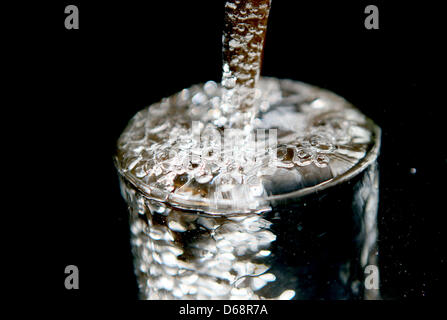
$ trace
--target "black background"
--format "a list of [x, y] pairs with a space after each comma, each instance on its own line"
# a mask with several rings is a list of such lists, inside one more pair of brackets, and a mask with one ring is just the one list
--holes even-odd
[[[44, 269], [41, 278], [46, 294], [60, 299], [95, 298], [137, 299], [137, 293], [130, 251], [126, 205], [121, 197], [112, 159], [117, 139], [131, 117], [139, 110], [190, 85], [209, 80], [219, 81], [221, 73], [221, 32], [223, 21], [223, 1], [89, 1], [62, 2], [56, 4], [40, 4], [35, 6], [40, 13], [31, 21], [24, 18], [9, 25], [10, 32], [27, 22], [23, 37], [12, 37], [15, 43], [24, 47], [19, 56], [26, 72], [11, 80], [32, 87], [16, 97], [17, 105], [26, 101], [28, 114], [35, 124], [36, 143], [31, 143], [34, 162], [27, 169], [44, 173], [33, 181], [38, 195], [29, 220], [37, 234], [27, 240], [37, 244], [26, 249], [36, 254], [36, 263]], [[441, 235], [444, 226], [440, 220], [446, 209], [438, 204], [444, 194], [443, 181], [446, 177], [445, 136], [442, 132], [442, 90], [435, 88], [438, 81], [433, 75], [441, 72], [439, 43], [443, 40], [435, 15], [440, 9], [433, 5], [394, 1], [356, 1], [351, 3], [336, 1], [273, 1], [264, 55], [263, 75], [304, 81], [333, 91], [350, 101], [382, 127], [383, 135], [380, 159], [379, 247], [382, 297], [386, 299], [422, 298], [440, 298], [446, 264]], [[64, 267], [70, 264], [78, 265], [80, 272], [80, 290], [64, 290]], [[64, 7], [70, 4], [78, 5], [80, 12], [80, 30], [64, 29]], [[380, 30], [366, 30], [364, 9], [368, 3], [378, 5], [380, 13]], [[34, 9], [21, 7], [22, 13]]]

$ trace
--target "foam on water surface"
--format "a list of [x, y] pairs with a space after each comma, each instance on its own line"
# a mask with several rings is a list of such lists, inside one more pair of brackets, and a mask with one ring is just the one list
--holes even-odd
[[262, 77], [254, 91], [254, 103], [260, 111], [244, 127], [232, 130], [224, 126], [226, 116], [221, 112], [224, 88], [214, 82], [192, 86], [137, 113], [121, 136], [118, 143], [117, 165], [122, 175], [149, 197], [182, 208], [203, 211], [212, 214], [222, 214], [256, 212], [270, 209], [269, 200], [279, 196], [325, 184], [346, 174], [364, 160], [368, 153], [378, 149], [379, 128], [344, 99], [328, 91], [295, 81]]

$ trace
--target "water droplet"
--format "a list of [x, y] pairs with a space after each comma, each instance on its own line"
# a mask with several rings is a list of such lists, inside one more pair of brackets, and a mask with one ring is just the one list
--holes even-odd
[[208, 96], [212, 96], [216, 95], [217, 91], [218, 88], [216, 83], [213, 81], [207, 81], [204, 86], [204, 90], [205, 92]]
[[316, 157], [314, 162], [316, 166], [322, 168], [327, 166], [329, 162], [329, 158], [326, 155], [322, 154], [318, 154]]
[[196, 105], [200, 105], [204, 104], [207, 100], [207, 98], [203, 93], [199, 92], [200, 93], [195, 94], [192, 99], [191, 101]]
[[277, 159], [280, 160], [280, 161], [285, 159], [287, 155], [288, 151], [288, 148], [285, 146], [281, 146], [277, 148]]
[[203, 184], [207, 183], [211, 181], [213, 177], [213, 175], [208, 172], [204, 171], [200, 171], [199, 173], [194, 176], [195, 179], [198, 183]]
[[312, 152], [308, 149], [302, 148], [295, 148], [294, 153], [292, 161], [299, 166], [306, 166], [312, 163], [314, 156]]

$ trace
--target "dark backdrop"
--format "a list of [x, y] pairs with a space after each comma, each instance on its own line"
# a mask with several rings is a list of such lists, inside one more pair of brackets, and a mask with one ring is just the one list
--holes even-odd
[[[136, 298], [136, 288], [130, 251], [126, 206], [119, 192], [118, 180], [112, 161], [116, 141], [132, 115], [146, 106], [195, 83], [221, 79], [221, 32], [223, 20], [223, 1], [89, 1], [64, 1], [58, 4], [38, 4], [43, 13], [37, 23], [29, 28], [28, 39], [16, 39], [28, 48], [24, 54], [32, 72], [28, 81], [34, 86], [33, 97], [37, 103], [29, 107], [44, 120], [36, 119], [39, 134], [43, 134], [45, 143], [36, 145], [35, 156], [44, 163], [44, 178], [38, 181], [37, 187], [43, 194], [34, 208], [39, 217], [39, 240], [43, 240], [38, 259], [45, 269], [44, 284], [50, 295], [57, 298]], [[382, 127], [383, 135], [380, 163], [379, 245], [380, 253], [381, 289], [384, 298], [439, 297], [445, 264], [445, 252], [442, 248], [440, 216], [446, 214], [439, 202], [444, 192], [440, 182], [446, 178], [445, 135], [441, 133], [441, 109], [445, 103], [429, 100], [443, 92], [435, 89], [436, 79], [431, 76], [439, 72], [440, 64], [436, 60], [441, 54], [437, 45], [442, 38], [432, 18], [439, 7], [395, 1], [358, 1], [351, 3], [336, 1], [273, 1], [264, 56], [263, 75], [300, 80], [331, 90], [349, 100]], [[71, 263], [80, 268], [80, 291], [64, 290], [64, 267]], [[64, 30], [64, 11], [67, 4], [78, 4], [80, 12], [80, 30]], [[378, 5], [380, 12], [380, 30], [364, 29], [364, 9], [368, 3]]]

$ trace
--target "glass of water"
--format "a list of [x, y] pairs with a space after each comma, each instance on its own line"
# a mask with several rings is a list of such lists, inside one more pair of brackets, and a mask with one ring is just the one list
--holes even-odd
[[220, 111], [222, 87], [212, 81], [186, 89], [137, 113], [119, 139], [115, 162], [120, 177], [122, 193], [129, 206], [132, 249], [141, 299], [379, 299], [379, 292], [373, 278], [367, 279], [368, 272], [377, 270], [377, 244], [378, 173], [376, 161], [380, 146], [380, 128], [345, 100], [331, 92], [296, 81], [261, 78], [255, 96], [259, 112], [248, 127], [235, 130], [223, 129]]

